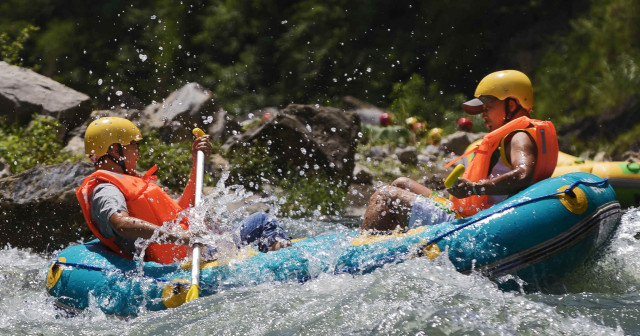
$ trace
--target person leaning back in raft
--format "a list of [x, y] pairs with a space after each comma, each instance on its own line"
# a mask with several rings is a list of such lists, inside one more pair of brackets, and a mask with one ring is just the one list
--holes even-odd
[[474, 154], [464, 173], [449, 190], [451, 202], [438, 201], [437, 195], [428, 188], [411, 179], [404, 177], [396, 179], [391, 185], [380, 188], [373, 194], [368, 204], [361, 227], [363, 233], [401, 229], [409, 229], [423, 225], [431, 225], [453, 220], [457, 217], [467, 217], [502, 201], [536, 182], [551, 177], [557, 163], [558, 147], [556, 132], [552, 122], [536, 120], [529, 117], [534, 103], [532, 83], [527, 76], [521, 72], [513, 70], [505, 70], [492, 73], [483, 78], [477, 87], [473, 99], [463, 104], [463, 110], [470, 115], [481, 114], [489, 132], [475, 149], [450, 162], [449, 166], [459, 159], [470, 154]]
[[[113, 117], [106, 117], [91, 121], [85, 133], [85, 152], [94, 164], [95, 172], [85, 178], [81, 186], [76, 190], [76, 194], [89, 227], [102, 243], [121, 256], [131, 259], [137, 252], [135, 243], [138, 238], [149, 239], [158, 231], [158, 236], [168, 243], [150, 243], [145, 252], [145, 260], [166, 264], [182, 260], [190, 255], [189, 246], [197, 236], [188, 230], [190, 224], [185, 220], [177, 221], [181, 212], [195, 204], [195, 179], [196, 155], [198, 151], [202, 151], [206, 157], [212, 153], [212, 148], [207, 135], [195, 139], [192, 148], [193, 163], [191, 175], [179, 200], [175, 201], [153, 181], [157, 178], [153, 174], [157, 169], [156, 165], [140, 177], [135, 170], [139, 156], [138, 143], [143, 138], [138, 128], [128, 119]], [[234, 232], [237, 245], [256, 244], [261, 252], [273, 251], [290, 245], [290, 239], [275, 219], [264, 213], [255, 213], [243, 220]], [[173, 225], [163, 226], [167, 221]]]

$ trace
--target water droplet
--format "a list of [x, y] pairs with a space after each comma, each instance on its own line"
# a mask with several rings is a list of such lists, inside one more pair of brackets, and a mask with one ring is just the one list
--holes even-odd
[[98, 81], [98, 85], [102, 85], [103, 81], [104, 80], [100, 79]]

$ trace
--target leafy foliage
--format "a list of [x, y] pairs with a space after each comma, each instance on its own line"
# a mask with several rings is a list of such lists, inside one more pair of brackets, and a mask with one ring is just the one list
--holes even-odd
[[82, 159], [82, 155], [73, 155], [63, 151], [64, 143], [61, 137], [59, 136], [62, 125], [53, 119], [41, 116], [36, 116], [28, 128], [15, 125], [7, 125], [0, 122], [0, 154], [10, 165], [11, 172], [15, 174], [39, 165], [59, 164], [65, 162], [74, 161]]
[[0, 33], [0, 58], [7, 63], [12, 64], [18, 66], [22, 66], [21, 58], [19, 54], [24, 48], [24, 44], [30, 36], [30, 33], [39, 30], [39, 28], [32, 25], [28, 25], [22, 29], [16, 37], [12, 40], [10, 36], [5, 32]]
[[286, 178], [285, 177], [280, 185], [284, 191], [281, 197], [280, 213], [284, 216], [293, 217], [306, 217], [314, 215], [340, 216], [346, 208], [347, 204], [347, 187], [346, 183], [332, 179], [321, 172], [315, 172], [309, 176], [303, 176], [291, 174]]
[[555, 44], [547, 51], [536, 74], [536, 115], [563, 123], [574, 119], [579, 116], [586, 116], [600, 114], [608, 107], [616, 105], [629, 96], [637, 92], [640, 82], [640, 28], [637, 23], [640, 19], [640, 3], [632, 0], [599, 0], [594, 2], [586, 16], [571, 21], [571, 29], [567, 34], [556, 39]]
[[[262, 1], [197, 1], [162, 0], [102, 1], [5, 0], [0, 5], [0, 31], [12, 31], [26, 23], [42, 28], [33, 36], [34, 41], [25, 45], [25, 66], [39, 65], [42, 73], [95, 98], [97, 107], [109, 108], [117, 101], [116, 90], [130, 93], [144, 102], [159, 101], [187, 82], [198, 82], [213, 91], [224, 108], [236, 114], [267, 106], [283, 107], [292, 102], [334, 105], [347, 94], [381, 106], [390, 106], [393, 84], [408, 81], [414, 73], [425, 79], [427, 104], [450, 106], [451, 95], [470, 92], [483, 74], [496, 68], [519, 68], [530, 71], [531, 65], [514, 55], [539, 47], [545, 39], [528, 37], [553, 33], [567, 21], [567, 13], [577, 13], [572, 3], [549, 0], [504, 3], [498, 0], [487, 0], [479, 7], [476, 1], [398, 3], [392, 0], [362, 2], [342, 0]], [[438, 110], [438, 118], [447, 120]]]
[[464, 96], [461, 94], [445, 94], [439, 88], [438, 83], [431, 83], [428, 87], [422, 77], [418, 74], [413, 74], [406, 83], [395, 83], [391, 95], [394, 100], [391, 105], [391, 110], [393, 111], [398, 123], [402, 125], [407, 118], [412, 116], [418, 118], [427, 122], [429, 127], [439, 127], [444, 128], [447, 132], [451, 132], [455, 131], [455, 123], [449, 120], [456, 120], [460, 114], [459, 107], [464, 101]]
[[265, 183], [275, 185], [279, 188], [275, 196], [280, 197], [280, 216], [301, 217], [313, 215], [338, 215], [343, 212], [347, 205], [346, 194], [348, 185], [344, 182], [333, 178], [318, 170], [309, 169], [304, 171], [298, 171], [291, 169], [284, 171], [277, 168], [272, 155], [269, 155], [267, 148], [262, 146], [247, 146], [233, 152], [230, 159], [232, 171], [228, 181], [232, 184], [241, 184], [251, 190], [260, 190]]
[[[192, 159], [191, 150], [192, 142], [187, 140], [180, 142], [165, 144], [154, 132], [150, 132], [145, 135], [140, 143], [140, 157], [138, 161], [138, 171], [146, 171], [154, 165], [158, 166], [157, 174], [159, 183], [176, 193], [181, 193], [190, 175], [193, 160]], [[204, 180], [205, 184], [211, 185], [214, 179], [208, 174], [204, 174]]]

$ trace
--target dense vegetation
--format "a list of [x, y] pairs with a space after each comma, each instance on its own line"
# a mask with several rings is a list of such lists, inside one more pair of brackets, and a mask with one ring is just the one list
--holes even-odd
[[[449, 119], [446, 112], [458, 111], [459, 101], [472, 93], [476, 83], [485, 73], [502, 68], [516, 68], [530, 74], [536, 85], [538, 111], [542, 116], [568, 122], [577, 115], [597, 114], [635, 92], [638, 82], [640, 4], [633, 0], [554, 1], [544, 0], [517, 2], [463, 0], [452, 2], [400, 2], [389, 0], [358, 2], [343, 0], [319, 1], [244, 1], [112, 0], [99, 2], [38, 0], [5, 0], [0, 6], [0, 41], [3, 59], [15, 64], [23, 64], [93, 97], [98, 107], [108, 108], [119, 100], [114, 93], [120, 90], [138, 98], [145, 104], [161, 99], [187, 82], [198, 82], [213, 90], [226, 110], [239, 113], [267, 106], [283, 107], [291, 102], [337, 105], [341, 97], [349, 95], [439, 124]], [[19, 58], [10, 40], [24, 46]], [[401, 88], [410, 84], [415, 90]], [[397, 101], [404, 96], [409, 103]]]
[[[452, 131], [463, 100], [471, 95], [478, 81], [488, 72], [508, 68], [520, 69], [531, 76], [536, 92], [535, 117], [551, 120], [561, 127], [581, 117], [598, 115], [632, 97], [637, 97], [640, 86], [640, 2], [633, 0], [610, 0], [570, 1], [536, 0], [518, 2], [461, 0], [457, 1], [349, 1], [345, 0], [251, 1], [107, 0], [103, 1], [5, 0], [0, 5], [0, 58], [9, 63], [28, 67], [93, 97], [95, 108], [110, 108], [125, 99], [138, 100], [145, 105], [162, 99], [187, 82], [197, 82], [214, 91], [219, 103], [234, 115], [269, 106], [283, 107], [292, 102], [339, 106], [343, 97], [349, 95], [391, 110], [399, 122], [411, 115], [428, 122], [429, 126]], [[24, 139], [8, 119], [1, 131], [0, 152], [8, 161], [14, 161], [13, 170], [60, 159], [36, 155], [24, 162], [20, 150]], [[591, 147], [613, 151], [638, 145], [639, 126], [620, 125], [619, 137], [587, 143], [572, 142], [573, 155]], [[186, 155], [170, 145], [157, 143], [149, 157], [170, 167]], [[57, 150], [59, 140], [49, 137], [43, 144], [43, 153]], [[177, 172], [167, 184], [177, 188], [185, 172]], [[254, 160], [257, 168], [268, 163], [263, 158]], [[474, 129], [483, 130], [478, 121]]]

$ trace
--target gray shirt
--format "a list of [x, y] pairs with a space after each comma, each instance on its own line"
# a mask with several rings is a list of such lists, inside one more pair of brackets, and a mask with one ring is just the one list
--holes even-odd
[[110, 183], [100, 183], [94, 190], [91, 197], [91, 217], [96, 224], [99, 232], [107, 239], [115, 237], [114, 243], [125, 252], [134, 255], [136, 251], [135, 246], [135, 240], [127, 239], [120, 236], [114, 231], [109, 221], [110, 217], [115, 213], [119, 211], [128, 212], [125, 198], [123, 193], [114, 185]]

